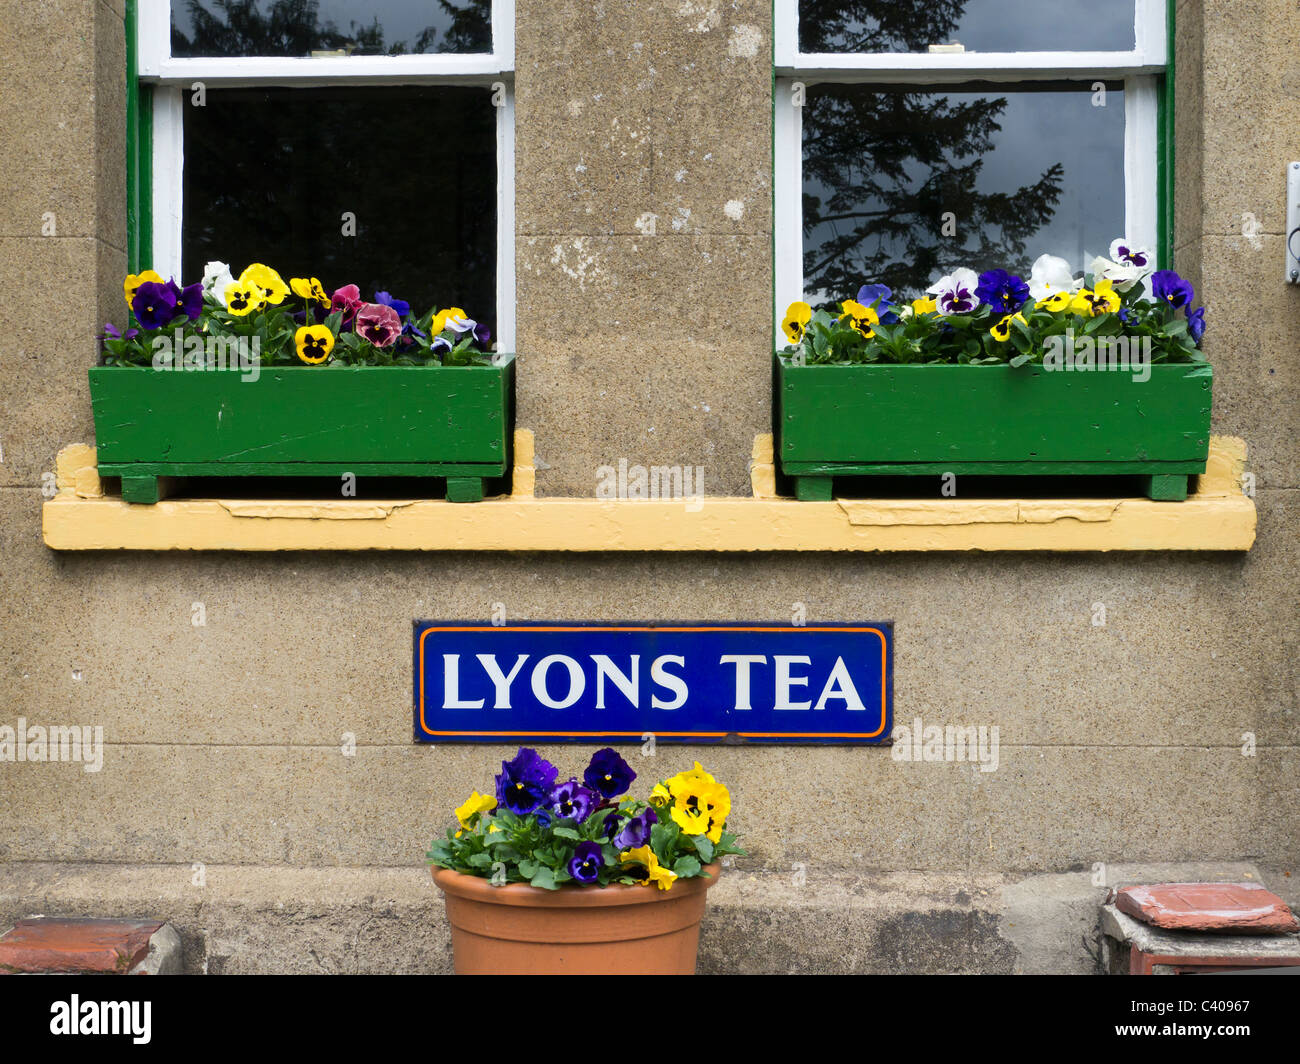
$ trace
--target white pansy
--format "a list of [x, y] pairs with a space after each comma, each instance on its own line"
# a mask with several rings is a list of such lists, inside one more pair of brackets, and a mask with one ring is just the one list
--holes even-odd
[[1111, 243], [1109, 258], [1099, 256], [1093, 260], [1089, 270], [1095, 278], [1111, 280], [1116, 291], [1126, 292], [1150, 275], [1154, 269], [1154, 258], [1146, 248], [1134, 247], [1124, 238], [1119, 238]]
[[972, 312], [979, 304], [979, 299], [974, 292], [979, 282], [976, 272], [967, 268], [958, 268], [928, 288], [927, 293], [934, 296], [939, 312], [946, 315]]
[[1068, 262], [1060, 257], [1044, 254], [1038, 257], [1033, 264], [1028, 282], [1032, 299], [1036, 301], [1044, 299], [1061, 291], [1075, 292], [1083, 282], [1074, 278]]
[[444, 327], [456, 333], [461, 334], [473, 329], [477, 324], [474, 320], [456, 315], [450, 315], [445, 319]]
[[1126, 292], [1142, 279], [1143, 274], [1138, 268], [1098, 256], [1093, 261], [1087, 271], [1094, 276], [1094, 284], [1101, 280], [1111, 280], [1115, 292]]
[[228, 264], [217, 261], [211, 261], [206, 264], [202, 282], [204, 296], [226, 307], [226, 290], [236, 282], [230, 271]]
[[1129, 242], [1127, 238], [1116, 238], [1109, 247], [1109, 258], [1119, 264], [1134, 267], [1141, 271], [1143, 275], [1154, 271], [1154, 258], [1148, 248], [1135, 246]]

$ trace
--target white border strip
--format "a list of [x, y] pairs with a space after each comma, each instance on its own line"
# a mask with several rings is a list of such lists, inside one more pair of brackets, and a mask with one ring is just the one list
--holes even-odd
[[496, 135], [497, 139], [497, 274], [496, 340], [498, 352], [512, 353], [516, 351], [515, 204], [515, 106], [513, 84], [506, 84], [504, 106], [497, 109]]
[[1053, 52], [930, 54], [798, 54], [794, 66], [778, 67], [778, 75], [802, 77], [811, 80], [832, 79], [838, 82], [872, 82], [937, 84], [976, 80], [1000, 81], [1114, 79], [1159, 73], [1164, 65], [1137, 51], [1129, 52]]
[[1158, 83], [1155, 77], [1131, 78], [1124, 85], [1125, 116], [1124, 149], [1125, 192], [1125, 239], [1158, 254]]
[[775, 321], [777, 328], [777, 343], [781, 342], [780, 326], [785, 310], [791, 302], [803, 299], [803, 280], [802, 185], [802, 152], [801, 109], [792, 103], [793, 87], [801, 83], [786, 79], [779, 79], [776, 84], [774, 114], [774, 267]]
[[412, 84], [469, 82], [487, 83], [511, 70], [498, 56], [487, 54], [435, 54], [431, 55], [337, 57], [317, 58], [229, 57], [166, 59], [152, 67], [147, 76], [142, 64], [141, 72], [143, 79], [166, 84], [188, 85], [195, 81], [226, 87], [263, 86], [270, 84], [305, 86], [324, 84]]
[[172, 276], [181, 284], [181, 226], [183, 199], [184, 125], [184, 89], [159, 86], [153, 94], [152, 197], [152, 261], [140, 265], [153, 269], [164, 277]]

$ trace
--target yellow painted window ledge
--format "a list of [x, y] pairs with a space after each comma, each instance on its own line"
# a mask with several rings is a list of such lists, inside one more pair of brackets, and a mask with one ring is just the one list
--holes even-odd
[[57, 495], [43, 505], [44, 542], [55, 550], [234, 550], [719, 551], [978, 551], [1249, 550], [1255, 539], [1256, 512], [1253, 500], [1242, 494], [1245, 442], [1233, 437], [1212, 437], [1206, 474], [1198, 478], [1196, 492], [1183, 502], [1155, 502], [1140, 498], [1039, 500], [836, 500], [828, 502], [802, 502], [776, 496], [771, 436], [756, 438], [751, 473], [753, 496], [642, 500], [534, 497], [533, 433], [518, 430], [512, 495], [471, 504], [439, 500], [283, 500], [165, 499], [153, 505], [130, 504], [102, 492], [92, 446], [74, 445], [58, 454]]

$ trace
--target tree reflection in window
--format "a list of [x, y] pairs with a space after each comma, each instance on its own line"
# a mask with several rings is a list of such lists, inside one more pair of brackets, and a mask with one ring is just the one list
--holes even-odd
[[[804, 291], [815, 304], [843, 298], [867, 280], [885, 283], [900, 294], [918, 295], [937, 277], [957, 266], [1026, 270], [1040, 252], [1056, 253], [1081, 270], [1087, 255], [1103, 252], [1124, 227], [1124, 83], [1107, 82], [1100, 107], [1091, 82], [1024, 82], [1012, 84], [918, 85], [811, 84], [802, 110]], [[989, 40], [1010, 50], [1016, 27], [1001, 19], [1022, 0], [800, 0], [800, 47], [805, 52], [924, 52], [928, 44], [949, 41], [959, 29], [987, 34], [989, 18], [974, 17], [995, 7], [1001, 31]], [[1132, 47], [1133, 0], [1098, 0], [1096, 24], [1112, 47]], [[1048, 20], [1060, 48], [1081, 48], [1064, 0], [1041, 0], [1032, 6], [1063, 17]]]
[[931, 44], [961, 43], [966, 51], [982, 52], [1130, 50], [1135, 46], [1135, 0], [1088, 0], [1086, 7], [1075, 0], [928, 0], [924, 4], [911, 0], [799, 0], [799, 50], [808, 53], [925, 53]]
[[[492, 51], [491, 0], [324, 0], [325, 12], [321, 14], [322, 0], [172, 0], [172, 55], [179, 57], [305, 57], [314, 52], [338, 52], [349, 55], [394, 55], [424, 53], [486, 53]], [[351, 16], [363, 14], [361, 23]]]

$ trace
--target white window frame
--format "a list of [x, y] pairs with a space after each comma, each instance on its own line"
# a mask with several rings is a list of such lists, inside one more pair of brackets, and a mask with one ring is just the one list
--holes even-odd
[[138, 0], [137, 56], [140, 82], [154, 84], [152, 163], [152, 267], [160, 273], [179, 276], [181, 249], [184, 94], [198, 82], [209, 88], [272, 86], [352, 87], [362, 85], [503, 85], [503, 105], [496, 108], [497, 171], [497, 237], [496, 330], [498, 351], [514, 351], [516, 326], [515, 263], [515, 108], [513, 82], [515, 59], [515, 0], [492, 0], [492, 52], [468, 54], [444, 53], [392, 56], [322, 57], [316, 58], [258, 57], [173, 58], [170, 53], [171, 0]]
[[1158, 79], [1167, 65], [1166, 0], [1135, 0], [1135, 47], [1129, 51], [912, 53], [800, 53], [798, 27], [799, 0], [774, 0], [774, 60], [776, 71], [774, 110], [774, 187], [775, 323], [778, 329], [789, 303], [804, 299], [802, 201], [802, 121], [794, 90], [796, 84], [839, 83], [912, 84], [920, 87], [974, 81], [1009, 83], [1040, 80], [1089, 82], [1123, 80], [1125, 107], [1125, 238], [1155, 251], [1158, 237]]

